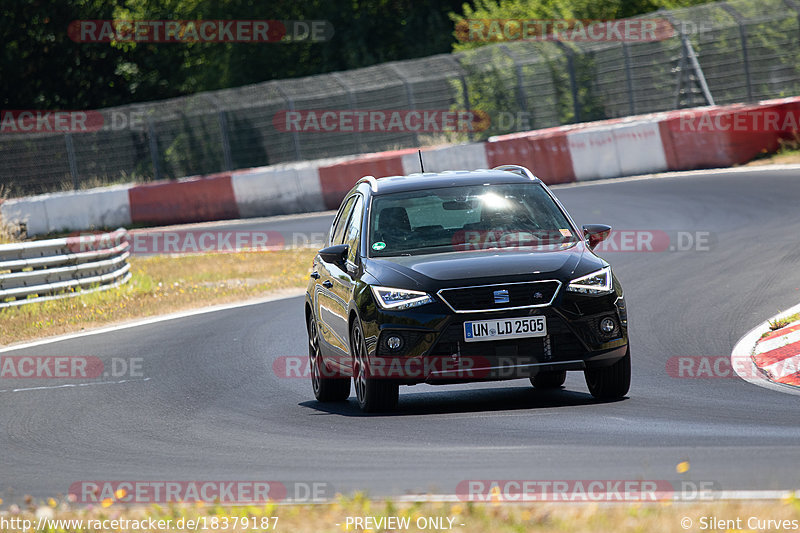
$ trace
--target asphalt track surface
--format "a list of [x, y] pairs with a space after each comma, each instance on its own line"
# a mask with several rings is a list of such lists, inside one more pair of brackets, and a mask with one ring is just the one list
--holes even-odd
[[[762, 388], [736, 378], [678, 379], [666, 372], [667, 359], [680, 355], [727, 356], [738, 339], [765, 318], [800, 301], [800, 176], [796, 170], [613, 181], [554, 190], [579, 224], [597, 222], [623, 229], [711, 232], [710, 250], [606, 253], [626, 291], [630, 317], [633, 375], [631, 392], [625, 400], [603, 403], [590, 398], [581, 373], [570, 373], [563, 391], [536, 392], [526, 380], [438, 387], [422, 385], [401, 388], [399, 411], [390, 415], [361, 415], [354, 397], [344, 404], [322, 405], [314, 401], [309, 380], [276, 377], [271, 365], [277, 356], [307, 354], [301, 297], [215, 312], [16, 350], [1, 355], [95, 355], [101, 358], [141, 357], [144, 379], [79, 387], [35, 389], [58, 385], [57, 380], [1, 380], [0, 487], [7, 503], [25, 493], [40, 497], [66, 493], [72, 483], [82, 480], [265, 480], [325, 482], [336, 492], [366, 491], [374, 497], [420, 493], [453, 494], [459, 481], [473, 479], [636, 479], [709, 482], [721, 490], [797, 489], [800, 440], [798, 397]], [[241, 228], [325, 232], [331, 215], [240, 223]], [[692, 469], [678, 475], [675, 464], [689, 460]]]

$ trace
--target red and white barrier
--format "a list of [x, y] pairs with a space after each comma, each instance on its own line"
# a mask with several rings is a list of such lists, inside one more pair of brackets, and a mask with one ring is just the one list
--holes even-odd
[[232, 174], [232, 185], [240, 217], [246, 218], [316, 211], [324, 209], [318, 167], [311, 162], [299, 162], [290, 164], [237, 171]]
[[371, 175], [377, 178], [404, 174], [402, 156], [411, 153], [416, 153], [418, 149], [403, 149], [372, 154], [361, 156], [335, 164], [322, 166], [319, 167], [319, 177], [324, 206], [328, 209], [337, 209], [344, 196], [360, 178], [366, 175]]
[[[488, 168], [486, 151], [483, 143], [473, 143], [422, 149], [422, 158], [425, 172], [440, 172], [448, 170], [471, 170]], [[415, 151], [401, 156], [403, 171], [399, 174], [404, 175], [420, 172], [420, 166], [419, 153]]]
[[229, 172], [205, 177], [189, 178], [173, 182], [159, 182], [137, 185], [130, 188], [128, 192], [129, 196], [131, 219], [133, 223], [153, 225], [166, 225], [238, 218], [239, 213]]
[[568, 144], [576, 179], [579, 181], [591, 179], [609, 178], [621, 176], [618, 152], [615, 139], [610, 127], [589, 128], [567, 133]]
[[[774, 152], [782, 139], [794, 136], [800, 129], [800, 96], [743, 105], [714, 106], [563, 126], [494, 137], [482, 143], [423, 148], [425, 172], [495, 167], [502, 164], [526, 165], [547, 184], [552, 184], [668, 171], [722, 167], [744, 163], [761, 153]], [[112, 187], [7, 200], [0, 205], [0, 216], [6, 225], [25, 227], [29, 236], [57, 232], [126, 226], [132, 223], [158, 225], [336, 209], [346, 193], [364, 174], [379, 177], [414, 173], [420, 170], [417, 149], [411, 148], [363, 155], [277, 165], [172, 181]]]
[[567, 135], [575, 176], [578, 181], [662, 172], [668, 170], [664, 149], [657, 121], [644, 120], [631, 122], [621, 122], [604, 126], [583, 128], [571, 131]]
[[76, 192], [52, 193], [38, 196], [6, 200], [0, 206], [0, 213], [3, 223], [11, 227], [23, 227], [29, 236], [86, 229], [125, 227], [132, 224], [128, 194], [129, 185], [124, 185]]
[[569, 183], [575, 181], [575, 175], [572, 158], [569, 148], [567, 137], [567, 133], [577, 126], [570, 125], [529, 132], [516, 133], [490, 138], [485, 146], [489, 168], [504, 164], [518, 164], [533, 169], [534, 173], [547, 184]]

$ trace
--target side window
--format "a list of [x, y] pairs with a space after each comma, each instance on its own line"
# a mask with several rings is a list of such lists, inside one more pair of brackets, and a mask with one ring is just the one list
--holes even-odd
[[353, 210], [345, 237], [344, 243], [349, 244], [348, 261], [354, 264], [356, 263], [356, 257], [358, 256], [363, 212], [363, 200], [361, 196], [358, 196], [355, 202]]
[[333, 230], [329, 245], [343, 244], [343, 236], [353, 205], [356, 196], [352, 196], [347, 200], [339, 214], [336, 224]]

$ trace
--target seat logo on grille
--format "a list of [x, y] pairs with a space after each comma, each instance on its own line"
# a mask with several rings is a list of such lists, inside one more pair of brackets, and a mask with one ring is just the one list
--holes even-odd
[[509, 294], [507, 288], [502, 290], [493, 291], [494, 301], [495, 304], [504, 304], [509, 303]]

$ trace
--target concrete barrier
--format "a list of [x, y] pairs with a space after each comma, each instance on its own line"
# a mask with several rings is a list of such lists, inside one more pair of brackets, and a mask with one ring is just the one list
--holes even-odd
[[131, 217], [128, 196], [129, 185], [73, 192], [53, 193], [33, 197], [7, 200], [0, 207], [4, 223], [10, 226], [24, 227], [26, 233], [30, 236], [81, 229], [97, 229], [127, 226], [131, 224]]
[[626, 176], [662, 172], [668, 170], [664, 148], [658, 124], [659, 117], [652, 121], [640, 121], [612, 126], [611, 130], [614, 137], [620, 175]]
[[[776, 150], [781, 140], [795, 137], [800, 129], [800, 96], [743, 105], [713, 106], [570, 125], [494, 137], [485, 142], [422, 149], [425, 171], [489, 168], [503, 164], [520, 164], [529, 168], [546, 183], [551, 184], [667, 171], [730, 166], [745, 162], [762, 153]], [[418, 149], [411, 148], [370, 154], [276, 165], [167, 182], [131, 185], [8, 200], [0, 204], [0, 215], [5, 224], [25, 227], [29, 237], [52, 232], [124, 226], [132, 223], [165, 225], [181, 223], [335, 209], [357, 180], [366, 175], [381, 177], [419, 172]], [[761, 117], [760, 128], [752, 120]]]
[[576, 180], [566, 134], [572, 127], [566, 126], [530, 132], [511, 134], [490, 138], [486, 145], [486, 150], [488, 166], [492, 167], [504, 164], [518, 164], [528, 167], [538, 177], [548, 184], [568, 183]]
[[613, 131], [613, 126], [605, 126], [603, 127], [581, 129], [567, 133], [568, 143], [576, 179], [580, 181], [594, 179], [620, 177], [621, 171], [616, 141]]
[[366, 155], [336, 164], [319, 167], [319, 177], [323, 200], [326, 209], [336, 209], [345, 195], [362, 176], [369, 175], [377, 177], [375, 178], [404, 174], [402, 156], [411, 153], [416, 154], [418, 149], [404, 149]]
[[163, 225], [238, 218], [239, 213], [229, 172], [200, 178], [189, 178], [173, 182], [160, 182], [133, 186], [128, 190], [132, 223]]
[[240, 217], [246, 218], [316, 211], [325, 209], [322, 197], [318, 168], [310, 162], [299, 163], [252, 169], [232, 173], [232, 186]]
[[[483, 143], [473, 143], [421, 149], [425, 172], [439, 172], [447, 170], [471, 170], [483, 168], [488, 168], [486, 151]], [[419, 152], [415, 151], [411, 153], [407, 153], [401, 156], [403, 170], [400, 174], [408, 174], [420, 172]]]
[[30, 236], [34, 236], [48, 233], [49, 229], [47, 213], [45, 207], [45, 195], [5, 200], [0, 207], [0, 212], [3, 224], [16, 231], [20, 231]]
[[786, 124], [797, 124], [786, 120], [788, 116], [796, 120], [800, 108], [797, 99], [793, 98], [747, 105], [714, 106], [668, 113], [666, 118], [659, 123], [660, 133], [665, 140], [664, 145], [669, 169], [674, 170], [726, 167], [747, 162], [760, 154], [774, 152], [779, 146], [779, 139], [792, 136], [797, 130]]

